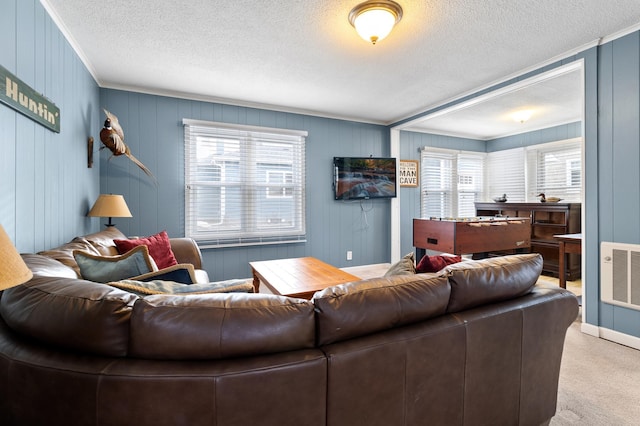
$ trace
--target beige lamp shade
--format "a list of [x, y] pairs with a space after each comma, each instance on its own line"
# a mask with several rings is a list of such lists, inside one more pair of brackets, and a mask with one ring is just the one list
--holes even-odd
[[111, 222], [111, 217], [133, 217], [122, 195], [112, 194], [101, 194], [92, 207], [87, 216], [92, 217], [109, 217], [109, 223], [105, 226], [114, 226]]
[[6, 233], [1, 224], [0, 227], [0, 291], [24, 283], [32, 278], [32, 273], [24, 262]]

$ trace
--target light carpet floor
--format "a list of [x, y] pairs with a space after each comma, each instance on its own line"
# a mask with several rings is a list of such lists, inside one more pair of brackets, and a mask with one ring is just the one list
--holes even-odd
[[612, 342], [585, 334], [580, 331], [581, 313], [569, 328], [566, 337], [560, 373], [557, 412], [549, 424], [554, 426], [577, 425], [591, 426], [610, 425], [623, 426], [640, 425], [640, 351]]

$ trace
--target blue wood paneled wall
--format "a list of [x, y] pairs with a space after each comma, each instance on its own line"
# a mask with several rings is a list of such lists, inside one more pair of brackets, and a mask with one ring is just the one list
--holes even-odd
[[54, 133], [4, 105], [0, 103], [0, 222], [21, 252], [32, 252], [52, 247], [92, 230], [94, 225], [85, 215], [98, 194], [100, 177], [98, 163], [91, 170], [87, 166], [87, 140], [89, 136], [97, 137], [98, 102], [99, 94], [98, 86], [79, 58], [38, 0], [0, 0], [0, 64], [35, 90], [53, 101], [61, 109], [61, 133]]
[[[332, 157], [337, 156], [389, 156], [389, 130], [384, 126], [367, 124], [302, 115], [136, 93], [109, 89], [100, 89], [100, 104], [118, 116], [125, 133], [125, 138], [133, 153], [154, 172], [159, 182], [157, 189], [136, 166], [122, 157], [108, 159], [110, 154], [104, 152], [101, 156], [101, 192], [123, 194], [133, 214], [133, 219], [117, 219], [118, 227], [127, 235], [148, 235], [164, 229], [172, 236], [184, 236], [184, 167], [183, 118], [273, 127], [309, 131], [306, 143], [306, 209], [307, 243], [203, 250], [204, 265], [213, 279], [218, 280], [251, 276], [249, 261], [290, 257], [313, 256], [336, 266], [346, 266], [388, 262], [390, 258], [390, 200], [382, 200], [351, 203], [334, 201], [332, 193]], [[346, 250], [353, 251], [353, 261], [346, 261]], [[101, 124], [102, 116], [93, 126]]]
[[[597, 251], [600, 241], [640, 244], [640, 32], [636, 32], [606, 44], [599, 48], [597, 83], [599, 92], [598, 99], [598, 143], [592, 153], [597, 159], [597, 177], [592, 184], [592, 188], [597, 185], [597, 210], [588, 210], [599, 230]], [[590, 321], [606, 328], [630, 335], [640, 337], [640, 311], [633, 310], [599, 302], [598, 287], [593, 286], [591, 302], [598, 307]], [[595, 264], [599, 266], [599, 259], [594, 258]], [[588, 169], [589, 174], [594, 172]]]

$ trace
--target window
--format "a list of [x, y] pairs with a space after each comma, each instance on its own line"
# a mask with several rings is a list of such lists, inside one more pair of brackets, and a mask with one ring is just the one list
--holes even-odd
[[574, 159], [570, 159], [565, 161], [568, 163], [566, 164], [567, 178], [567, 185], [571, 187], [581, 187], [581, 161]]
[[579, 202], [581, 195], [582, 168], [581, 151], [581, 138], [527, 147], [528, 193], [534, 198], [540, 193], [544, 193], [548, 196], [560, 197], [566, 202]]
[[544, 193], [548, 196], [560, 197], [567, 202], [580, 202], [582, 185], [582, 151], [580, 138], [493, 152], [486, 154], [474, 152], [458, 151], [424, 147], [421, 153], [421, 217], [475, 217], [475, 201], [487, 201], [506, 194], [509, 202], [523, 202], [538, 201], [537, 194]]
[[491, 200], [496, 197], [500, 197], [506, 193], [508, 202], [527, 202], [525, 179], [525, 148], [517, 148], [500, 151], [492, 152], [487, 155], [486, 164], [486, 174], [487, 178], [486, 197]]
[[486, 198], [492, 198], [506, 194], [509, 202], [525, 202], [538, 201], [537, 195], [541, 193], [561, 198], [567, 202], [580, 202], [582, 179], [581, 138], [569, 139], [571, 140], [560, 141], [488, 153], [486, 162], [487, 175]]
[[266, 198], [293, 198], [293, 190], [292, 186], [293, 180], [293, 173], [289, 171], [283, 171], [267, 170], [267, 184], [273, 184], [267, 187]]
[[475, 216], [475, 202], [481, 200], [484, 182], [484, 162], [485, 154], [481, 153], [435, 149], [425, 147], [421, 153], [421, 217], [470, 217]]
[[308, 132], [226, 124], [184, 119], [185, 130], [185, 234], [208, 247], [296, 242], [305, 240], [305, 138]]

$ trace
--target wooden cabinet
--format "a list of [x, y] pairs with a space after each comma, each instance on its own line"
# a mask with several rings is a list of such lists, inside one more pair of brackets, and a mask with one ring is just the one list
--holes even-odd
[[[556, 235], [581, 233], [581, 203], [575, 203], [492, 203], [476, 202], [476, 216], [527, 217], [531, 219], [531, 244], [530, 251], [540, 253], [544, 258], [543, 274], [557, 277], [559, 272], [559, 241], [552, 236]], [[571, 281], [580, 278], [581, 270], [580, 254], [568, 254], [566, 265], [566, 279]]]

